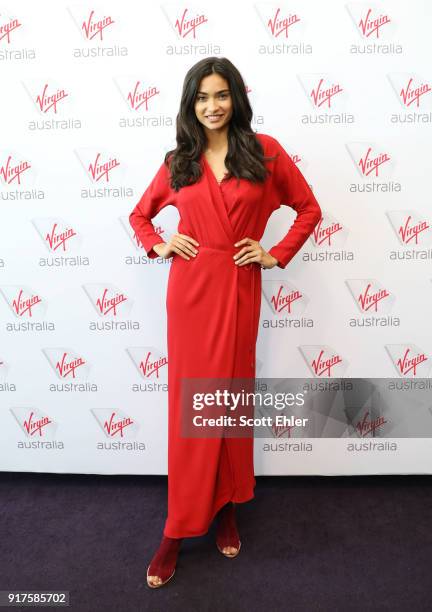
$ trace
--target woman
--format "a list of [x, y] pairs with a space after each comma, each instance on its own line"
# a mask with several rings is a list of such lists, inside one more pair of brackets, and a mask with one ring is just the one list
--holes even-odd
[[[276, 138], [251, 130], [252, 111], [243, 79], [234, 65], [226, 58], [209, 57], [197, 62], [186, 74], [177, 121], [177, 147], [166, 154], [164, 161], [130, 216], [130, 222], [149, 257], [173, 257], [167, 286], [168, 410], [168, 512], [161, 543], [147, 570], [147, 583], [152, 588], [162, 586], [173, 576], [182, 539], [206, 534], [213, 519], [218, 514], [216, 543], [219, 550], [227, 557], [237, 556], [241, 545], [235, 519], [235, 504], [254, 498], [253, 438], [187, 438], [181, 436], [181, 383], [189, 378], [255, 378], [255, 351], [261, 303], [261, 269], [284, 268], [308, 238], [321, 217], [320, 207], [302, 175]], [[297, 216], [287, 235], [267, 252], [259, 243], [269, 217], [282, 203], [296, 209]], [[180, 216], [178, 231], [168, 242], [163, 242], [150, 220], [169, 204], [176, 206]]]

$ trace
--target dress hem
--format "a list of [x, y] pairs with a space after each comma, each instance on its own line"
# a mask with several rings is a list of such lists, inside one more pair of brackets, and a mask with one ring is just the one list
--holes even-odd
[[220, 503], [216, 504], [216, 510], [210, 520], [209, 525], [206, 530], [203, 530], [197, 533], [193, 533], [189, 532], [185, 534], [181, 535], [172, 535], [166, 532], [165, 528], [163, 533], [166, 537], [175, 538], [182, 538], [197, 537], [202, 536], [207, 534], [209, 530], [211, 525], [220, 509], [225, 505], [231, 501], [234, 503], [244, 503], [251, 500], [255, 498], [255, 494], [253, 490], [249, 496], [240, 496], [240, 498], [233, 495], [229, 495], [222, 498]]

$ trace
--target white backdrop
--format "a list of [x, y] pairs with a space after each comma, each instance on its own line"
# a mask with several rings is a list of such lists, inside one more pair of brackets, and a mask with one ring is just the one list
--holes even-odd
[[[1, 127], [0, 132], [0, 470], [10, 471], [163, 474], [167, 471], [167, 376], [165, 291], [170, 262], [147, 258], [128, 223], [128, 216], [159, 167], [165, 152], [175, 146], [175, 122], [184, 75], [195, 62], [210, 55], [227, 56], [242, 72], [254, 112], [253, 129], [276, 137], [298, 164], [322, 207], [323, 217], [316, 231], [286, 269], [263, 270], [263, 296], [257, 352], [257, 377], [336, 377], [429, 378], [432, 346], [430, 315], [432, 303], [432, 219], [429, 184], [431, 169], [432, 78], [429, 41], [432, 4], [423, 0], [364, 3], [335, 0], [274, 3], [230, 2], [190, 4], [175, 3], [24, 1], [0, 2]], [[337, 434], [323, 428], [321, 437], [307, 437], [307, 431], [288, 430], [280, 438], [255, 440], [255, 474], [432, 473], [432, 449], [427, 426], [423, 437], [409, 437], [411, 413], [392, 421], [391, 405], [386, 416], [374, 421], [366, 409]], [[273, 214], [261, 244], [268, 249], [289, 229], [295, 213], [285, 205]], [[174, 207], [166, 207], [153, 222], [165, 236], [177, 229], [178, 214]]]

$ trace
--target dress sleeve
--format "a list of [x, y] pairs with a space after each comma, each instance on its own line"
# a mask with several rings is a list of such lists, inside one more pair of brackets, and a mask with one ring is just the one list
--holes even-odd
[[145, 191], [129, 216], [129, 221], [136, 235], [142, 244], [149, 258], [154, 258], [158, 257], [157, 253], [153, 250], [153, 246], [164, 241], [160, 234], [156, 232], [155, 228], [151, 220], [154, 217], [165, 207], [170, 204], [174, 204], [175, 196], [175, 192], [171, 189], [169, 181], [170, 177], [168, 168], [163, 162], [158, 171]]
[[278, 158], [274, 161], [273, 174], [273, 188], [276, 192], [278, 204], [275, 209], [279, 208], [281, 204], [289, 206], [295, 210], [297, 215], [287, 234], [276, 244], [268, 252], [278, 260], [278, 266], [283, 269], [304, 244], [321, 218], [321, 209], [312, 191], [297, 166], [292, 160], [288, 154], [276, 139], [273, 140], [277, 143]]

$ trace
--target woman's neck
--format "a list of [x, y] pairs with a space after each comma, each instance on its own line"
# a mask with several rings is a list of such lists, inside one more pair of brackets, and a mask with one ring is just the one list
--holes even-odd
[[228, 129], [226, 129], [215, 131], [217, 130], [206, 130], [207, 142], [206, 151], [213, 153], [217, 153], [223, 150], [227, 150], [228, 146]]

